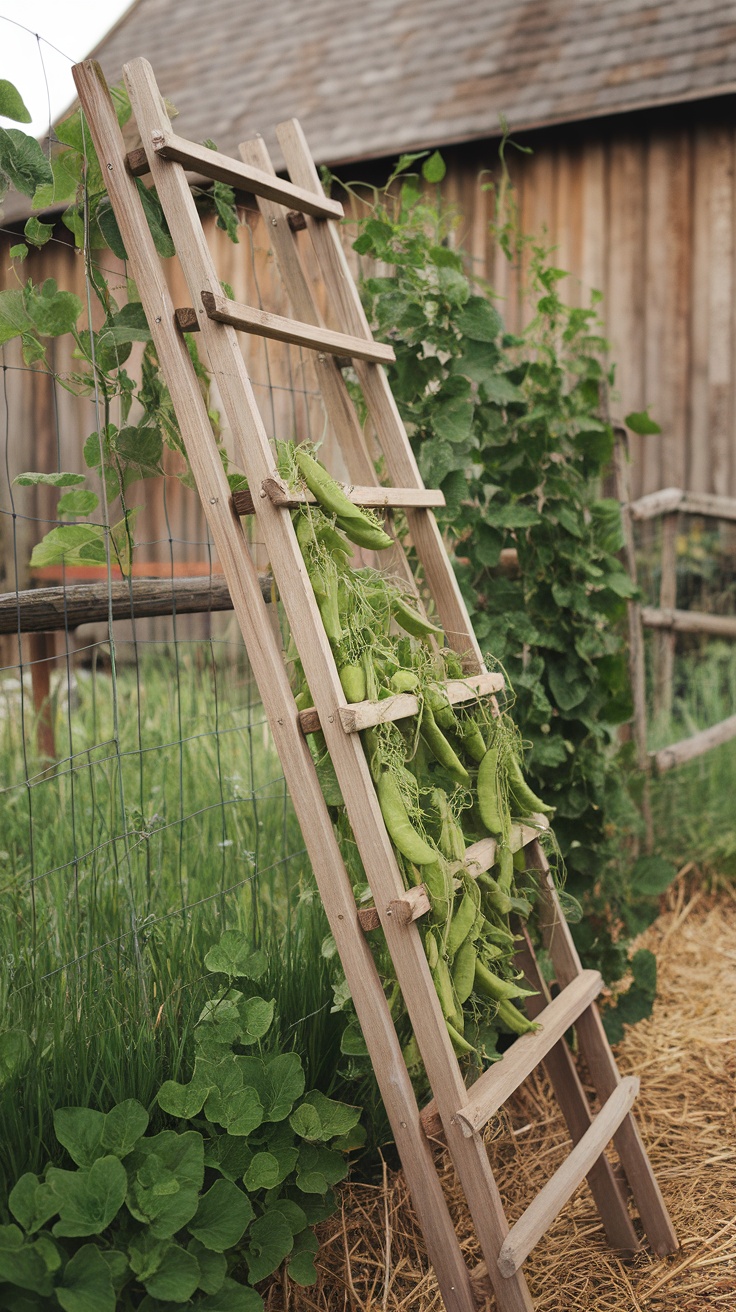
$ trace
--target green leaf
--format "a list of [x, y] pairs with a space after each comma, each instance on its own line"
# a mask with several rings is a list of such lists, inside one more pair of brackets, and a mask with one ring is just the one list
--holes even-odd
[[165, 1246], [159, 1264], [154, 1272], [143, 1281], [146, 1290], [152, 1297], [175, 1303], [187, 1303], [199, 1286], [200, 1271], [197, 1259], [189, 1252], [178, 1245], [173, 1243]]
[[39, 186], [52, 184], [53, 178], [51, 167], [38, 142], [20, 129], [11, 129], [0, 128], [0, 171], [6, 174], [12, 185], [24, 195], [33, 196]]
[[175, 255], [175, 247], [168, 228], [162, 208], [155, 193], [146, 187], [140, 179], [136, 179], [136, 185], [143, 209], [154, 243], [157, 253], [163, 258], [168, 258]]
[[255, 1284], [275, 1271], [293, 1248], [294, 1240], [291, 1228], [284, 1216], [276, 1209], [269, 1209], [256, 1219], [251, 1226], [248, 1233], [248, 1245], [246, 1256], [250, 1281]]
[[324, 1147], [311, 1144], [304, 1144], [300, 1151], [297, 1172], [296, 1185], [305, 1193], [325, 1194], [331, 1186], [344, 1178], [347, 1173], [347, 1165], [344, 1157], [339, 1153]]
[[53, 225], [44, 223], [37, 218], [32, 216], [27, 221], [24, 228], [24, 235], [29, 243], [36, 247], [41, 248], [49, 241], [53, 234]]
[[326, 1141], [336, 1136], [347, 1134], [360, 1121], [361, 1109], [330, 1099], [317, 1090], [311, 1090], [305, 1097], [300, 1105], [291, 1115], [290, 1124], [297, 1134], [308, 1139]]
[[11, 1212], [29, 1235], [42, 1228], [57, 1211], [57, 1204], [50, 1190], [40, 1182], [39, 1178], [34, 1173], [25, 1173], [16, 1183], [9, 1196], [8, 1203]]
[[9, 1029], [0, 1035], [0, 1087], [10, 1079], [15, 1077], [30, 1058], [31, 1052], [31, 1045], [27, 1034], [22, 1029]]
[[201, 1134], [191, 1130], [180, 1134], [173, 1131], [163, 1131], [157, 1135], [142, 1138], [126, 1161], [129, 1185], [126, 1203], [133, 1216], [138, 1220], [149, 1223], [151, 1233], [157, 1238], [169, 1238], [190, 1221], [196, 1212], [204, 1175], [204, 1142]]
[[55, 156], [51, 161], [52, 179], [51, 184], [45, 183], [38, 187], [33, 197], [32, 206], [35, 211], [69, 201], [75, 197], [78, 187], [82, 187], [82, 174], [83, 160], [74, 151], [66, 150]]
[[180, 1084], [172, 1080], [166, 1081], [161, 1087], [157, 1095], [157, 1101], [163, 1111], [173, 1116], [185, 1119], [190, 1119], [198, 1114], [203, 1106], [212, 1086], [204, 1079], [196, 1076], [187, 1084]]
[[128, 1099], [118, 1104], [106, 1115], [102, 1135], [102, 1146], [109, 1152], [122, 1159], [131, 1152], [148, 1127], [149, 1119], [148, 1113], [141, 1103], [134, 1099]]
[[501, 317], [495, 308], [486, 298], [478, 296], [471, 296], [467, 301], [455, 321], [458, 331], [464, 336], [475, 342], [494, 343], [503, 329], [503, 325]]
[[625, 416], [624, 422], [629, 429], [638, 435], [643, 436], [660, 434], [662, 430], [659, 424], [650, 417], [647, 409], [641, 412], [632, 412]]
[[17, 259], [21, 261], [25, 260], [29, 252], [28, 247], [23, 243], [18, 243], [10, 246], [9, 255], [11, 259]]
[[290, 1199], [286, 1198], [279, 1198], [269, 1204], [269, 1213], [279, 1212], [285, 1219], [289, 1225], [294, 1236], [298, 1235], [306, 1229], [308, 1223], [306, 1214], [303, 1208]]
[[[206, 1297], [192, 1305], [196, 1312], [263, 1312], [263, 1300], [256, 1290], [239, 1284], [230, 1279], [226, 1279], [219, 1291]], [[149, 1312], [142, 1305], [141, 1312]]]
[[28, 123], [32, 122], [32, 117], [24, 103], [20, 94], [12, 83], [4, 79], [0, 79], [0, 117], [9, 118], [17, 122]]
[[80, 1167], [91, 1167], [98, 1158], [105, 1155], [102, 1145], [102, 1139], [105, 1122], [105, 1115], [99, 1111], [83, 1107], [56, 1108], [53, 1115], [54, 1128], [57, 1139], [67, 1150], [73, 1161]]
[[0, 290], [0, 346], [15, 337], [31, 331], [32, 325], [27, 312], [23, 291], [19, 289]]
[[100, 232], [105, 242], [112, 252], [118, 259], [127, 260], [127, 252], [119, 228], [116, 216], [108, 199], [104, 198], [100, 204], [97, 213], [97, 221]]
[[61, 497], [57, 505], [57, 513], [61, 516], [82, 516], [87, 515], [97, 508], [99, 504], [99, 496], [90, 490], [84, 489], [77, 489]]
[[78, 485], [84, 483], [84, 475], [68, 472], [46, 474], [34, 472], [27, 472], [19, 475], [13, 480], [14, 484], [21, 486], [45, 485], [59, 487]]
[[227, 1259], [223, 1254], [209, 1250], [197, 1239], [191, 1239], [187, 1246], [187, 1251], [196, 1259], [199, 1269], [199, 1277], [198, 1288], [208, 1294], [215, 1294], [220, 1290], [227, 1274]]
[[204, 960], [205, 967], [212, 972], [221, 972], [232, 978], [246, 978], [258, 980], [266, 970], [267, 962], [264, 953], [259, 949], [253, 950], [249, 939], [238, 931], [226, 931], [221, 937], [219, 943], [208, 951]]
[[78, 297], [72, 293], [58, 290], [55, 279], [48, 277], [39, 289], [29, 284], [25, 290], [25, 302], [30, 321], [40, 335], [55, 337], [71, 332], [82, 312], [82, 304]]
[[88, 1170], [65, 1171], [49, 1167], [46, 1180], [56, 1199], [60, 1218], [53, 1227], [52, 1234], [61, 1237], [76, 1237], [99, 1234], [108, 1226], [117, 1214], [125, 1198], [127, 1183], [126, 1173], [118, 1158], [111, 1155], [96, 1160]]
[[102, 565], [106, 564], [105, 531], [101, 526], [76, 524], [62, 526], [52, 530], [33, 548], [30, 563], [33, 569], [56, 564], [98, 563]]
[[434, 151], [424, 162], [422, 166], [422, 174], [425, 180], [430, 183], [438, 183], [442, 181], [446, 173], [446, 165], [439, 151]]
[[52, 1292], [52, 1280], [44, 1247], [37, 1243], [31, 1244], [25, 1243], [22, 1233], [14, 1226], [0, 1226], [0, 1286], [4, 1282], [43, 1296], [50, 1296]]
[[351, 1021], [346, 1027], [341, 1036], [340, 1049], [345, 1056], [362, 1057], [368, 1056], [368, 1049], [361, 1029], [357, 1021]]
[[201, 1199], [195, 1216], [189, 1223], [189, 1230], [192, 1236], [200, 1241], [207, 1249], [217, 1252], [222, 1252], [233, 1247], [239, 1242], [252, 1219], [254, 1214], [252, 1206], [246, 1193], [228, 1180], [218, 1179]]
[[636, 862], [632, 871], [631, 878], [632, 887], [638, 895], [658, 897], [668, 889], [676, 875], [676, 869], [671, 863], [658, 855], [640, 857]]
[[55, 1289], [56, 1298], [65, 1312], [115, 1312], [116, 1298], [109, 1267], [94, 1244], [88, 1244], [81, 1247], [67, 1263], [60, 1282]]
[[275, 1006], [275, 1000], [268, 1000], [258, 997], [253, 997], [243, 1002], [239, 1007], [242, 1029], [240, 1036], [240, 1042], [245, 1045], [253, 1044], [265, 1036], [272, 1024]]
[[268, 1190], [275, 1187], [280, 1181], [280, 1168], [278, 1159], [270, 1152], [265, 1151], [255, 1153], [243, 1177], [245, 1188], [250, 1192], [260, 1189]]
[[299, 1235], [295, 1242], [294, 1249], [289, 1257], [287, 1270], [290, 1278], [303, 1287], [307, 1287], [315, 1283], [317, 1279], [317, 1273], [314, 1262], [319, 1247], [317, 1239], [313, 1232], [309, 1231]]

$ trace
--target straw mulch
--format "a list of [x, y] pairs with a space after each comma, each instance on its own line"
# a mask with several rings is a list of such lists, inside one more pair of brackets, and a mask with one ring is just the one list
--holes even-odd
[[[537, 1312], [706, 1312], [706, 1308], [736, 1309], [736, 896], [726, 888], [716, 896], [688, 885], [683, 877], [671, 890], [665, 910], [639, 943], [657, 952], [660, 989], [652, 1018], [630, 1029], [617, 1051], [621, 1072], [640, 1074], [642, 1086], [635, 1112], [682, 1247], [668, 1259], [655, 1259], [645, 1246], [633, 1262], [624, 1263], [608, 1249], [588, 1187], [583, 1183], [524, 1265]], [[442, 1304], [401, 1173], [385, 1171], [382, 1186], [345, 1186], [338, 1214], [322, 1228], [318, 1285], [304, 1291], [288, 1281], [272, 1288], [266, 1305], [275, 1312], [442, 1312]], [[528, 1080], [489, 1131], [488, 1150], [510, 1221], [515, 1220], [570, 1148], [564, 1125], [542, 1073]], [[481, 1257], [456, 1179], [445, 1155], [444, 1182], [469, 1266], [474, 1267]], [[486, 1283], [477, 1283], [478, 1307], [493, 1312], [497, 1306]]]

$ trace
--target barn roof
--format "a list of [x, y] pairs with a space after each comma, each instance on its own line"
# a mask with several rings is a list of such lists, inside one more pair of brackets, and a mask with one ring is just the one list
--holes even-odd
[[458, 0], [208, 0], [138, 0], [94, 52], [110, 81], [118, 81], [123, 63], [141, 54], [151, 62], [163, 93], [181, 110], [181, 131], [194, 140], [213, 136], [221, 150], [232, 151], [250, 134], [294, 115], [301, 120], [316, 160], [334, 164], [497, 135], [500, 111], [516, 130], [706, 97], [736, 90], [736, 0]]

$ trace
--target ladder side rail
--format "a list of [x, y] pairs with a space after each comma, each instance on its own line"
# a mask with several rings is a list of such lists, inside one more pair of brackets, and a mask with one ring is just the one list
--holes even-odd
[[[640, 1244], [629, 1214], [626, 1196], [608, 1158], [603, 1153], [588, 1173], [587, 1179], [610, 1246], [629, 1257], [639, 1250]], [[563, 1037], [544, 1058], [544, 1066], [553, 1088], [557, 1102], [565, 1119], [572, 1142], [576, 1144], [590, 1127], [593, 1117], [569, 1047]], [[516, 964], [536, 994], [524, 999], [527, 1012], [533, 1020], [543, 1011], [549, 1000], [549, 992], [538, 965], [528, 932], [523, 927], [522, 938], [515, 955]]]
[[[485, 669], [482, 654], [434, 515], [428, 511], [406, 510], [406, 514], [412, 540], [424, 568], [428, 586], [449, 642], [461, 654], [468, 653], [478, 669]], [[355, 360], [355, 369], [393, 482], [398, 486], [423, 486], [423, 482], [385, 372], [382, 367]], [[334, 296], [341, 329], [354, 335], [373, 339], [337, 228], [332, 221], [317, 221], [307, 218], [306, 222], [326, 285]], [[277, 135], [291, 178], [305, 190], [322, 191], [316, 169], [300, 126], [296, 120], [278, 126]]]
[[[614, 1142], [650, 1244], [658, 1256], [664, 1256], [677, 1250], [679, 1245], [675, 1232], [633, 1114], [629, 1112], [614, 1136]], [[544, 939], [554, 965], [558, 982], [563, 987], [581, 971], [582, 967], [570, 930], [562, 912], [546, 858], [536, 841], [528, 847], [529, 866], [540, 871], [540, 900], [546, 908], [546, 924], [542, 925]], [[597, 1008], [594, 1003], [579, 1019], [576, 1027], [579, 1045], [600, 1101], [605, 1103], [615, 1090], [621, 1078]]]
[[376, 1074], [445, 1303], [450, 1312], [475, 1312], [471, 1284], [426, 1137], [421, 1127], [416, 1100], [372, 954], [359, 925], [354, 896], [306, 742], [299, 727], [281, 650], [269, 621], [258, 578], [240, 523], [230, 509], [229, 487], [212, 436], [206, 409], [185, 345], [175, 326], [174, 309], [134, 183], [124, 167], [125, 151], [115, 112], [98, 65], [91, 60], [75, 67], [74, 78], [100, 160], [106, 171], [108, 188], [161, 364], [168, 384], [198, 490], [231, 591], [233, 604], [283, 767], [291, 797], [310, 850], [315, 876], [361, 1023], [368, 1039]]
[[[397, 978], [443, 1121], [448, 1144], [465, 1193], [501, 1312], [534, 1312], [527, 1285], [522, 1273], [504, 1281], [498, 1267], [498, 1253], [509, 1228], [481, 1137], [466, 1140], [454, 1116], [466, 1093], [461, 1072], [451, 1045], [417, 925], [401, 926], [388, 914], [389, 904], [404, 895], [403, 882], [383, 820], [362, 744], [354, 735], [345, 735], [335, 713], [338, 706], [347, 704], [287, 510], [280, 509], [263, 497], [258, 515], [259, 525], [322, 724], [328, 748], [345, 798], [347, 814], [376, 902]], [[252, 486], [260, 486], [272, 472], [273, 457], [233, 327], [210, 320], [202, 309], [201, 332], [233, 437], [237, 458]], [[202, 290], [217, 291], [218, 280], [182, 165], [151, 157], [151, 171], [195, 305]], [[149, 63], [137, 59], [123, 70], [138, 127], [144, 137], [159, 129], [165, 130], [168, 119]], [[392, 1126], [400, 1149], [403, 1126]], [[305, 817], [305, 842], [310, 828], [310, 817]]]
[[[335, 357], [326, 354], [316, 359], [317, 376], [327, 415], [344, 458], [351, 478], [357, 484], [376, 485], [375, 470], [354, 405]], [[294, 314], [303, 322], [323, 326], [323, 319], [304, 272], [299, 254], [296, 234], [289, 225], [287, 210], [264, 197], [257, 197], [257, 204], [267, 228], [278, 268]], [[419, 602], [417, 585], [401, 544], [397, 540], [394, 547], [381, 554], [382, 564], [391, 572], [398, 574]], [[239, 150], [244, 162], [276, 177], [275, 170], [263, 138], [259, 135], [240, 144]]]

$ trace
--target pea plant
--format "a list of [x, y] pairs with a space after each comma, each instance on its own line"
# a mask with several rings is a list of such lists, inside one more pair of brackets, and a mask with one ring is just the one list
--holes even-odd
[[0, 1227], [0, 1305], [9, 1312], [34, 1312], [59, 1307], [68, 1312], [154, 1312], [174, 1304], [210, 1312], [258, 1312], [264, 1302], [256, 1287], [285, 1262], [289, 1277], [302, 1286], [314, 1283], [317, 1242], [312, 1227], [332, 1211], [331, 1187], [347, 1174], [346, 1152], [364, 1142], [359, 1109], [331, 1099], [315, 1089], [306, 1093], [302, 1060], [294, 1051], [275, 1051], [274, 1002], [251, 991], [266, 969], [266, 958], [236, 931], [227, 931], [204, 959], [215, 986], [196, 1027], [194, 1070], [188, 1084], [166, 1081], [157, 1094], [158, 1109], [165, 1114], [164, 1128], [149, 1134], [149, 1110], [132, 1098], [104, 1113], [87, 1107], [59, 1107], [53, 1116], [56, 1136], [70, 1158], [70, 1169], [48, 1166], [42, 1178], [30, 1172], [18, 1179], [7, 1201], [13, 1221]]
[[[34, 548], [31, 566], [90, 564], [105, 565], [109, 557], [127, 575], [135, 543], [136, 507], [129, 504], [128, 489], [132, 483], [161, 475], [166, 446], [181, 456], [179, 477], [189, 486], [191, 479], [169, 391], [164, 381], [135, 284], [127, 276], [113, 281], [103, 270], [110, 252], [124, 262], [126, 254], [88, 127], [79, 109], [54, 129], [59, 148], [49, 161], [36, 141], [20, 129], [0, 129], [0, 194], [11, 185], [30, 199], [33, 211], [66, 204], [60, 219], [84, 253], [87, 281], [102, 326], [93, 329], [81, 300], [48, 277], [39, 287], [30, 279], [23, 282], [19, 273], [31, 247], [42, 248], [52, 239], [53, 227], [32, 214], [24, 226], [24, 240], [9, 248], [19, 286], [0, 291], [0, 345], [18, 338], [25, 365], [47, 370], [48, 339], [72, 335], [76, 368], [56, 377], [61, 385], [79, 395], [95, 397], [99, 427], [88, 436], [82, 452], [88, 475], [75, 471], [53, 473], [30, 471], [17, 477], [18, 485], [46, 484], [60, 488], [57, 523]], [[138, 180], [136, 184], [157, 252], [165, 259], [174, 255], [174, 247], [156, 192]], [[220, 227], [237, 243], [237, 215], [232, 188], [216, 183], [210, 192], [197, 192], [200, 205], [213, 207]], [[0, 113], [23, 123], [31, 119], [14, 85], [0, 81]], [[187, 343], [205, 397], [209, 393], [209, 376], [199, 360], [194, 339], [188, 334]], [[121, 127], [132, 113], [126, 91], [114, 87], [112, 93]], [[143, 347], [136, 373], [128, 371], [134, 345]], [[214, 438], [219, 439], [218, 414], [209, 410]], [[85, 485], [90, 475], [101, 492]], [[227, 455], [218, 440], [220, 454], [227, 469]], [[125, 303], [115, 298], [119, 282]], [[234, 487], [239, 485], [238, 475], [230, 475]]]
[[[619, 503], [600, 494], [601, 479], [612, 457], [614, 437], [603, 402], [614, 379], [598, 315], [599, 293], [581, 309], [565, 304], [559, 287], [565, 276], [543, 243], [519, 235], [505, 166], [496, 198], [496, 237], [508, 258], [527, 268], [526, 295], [532, 311], [528, 326], [514, 335], [506, 330], [494, 292], [471, 274], [466, 256], [453, 246], [457, 219], [409, 173], [392, 192], [375, 193], [361, 220], [353, 249], [388, 271], [362, 280], [364, 302], [379, 337], [392, 343], [396, 356], [390, 379], [426, 484], [442, 488], [448, 505], [440, 518], [475, 630], [482, 645], [505, 667], [517, 698], [512, 713], [525, 739], [527, 771], [535, 789], [555, 809], [554, 830], [566, 871], [566, 906], [582, 956], [612, 984], [627, 971], [629, 938], [656, 915], [657, 899], [675, 872], [658, 857], [635, 861], [629, 836], [639, 823], [628, 751], [620, 746], [618, 730], [632, 715], [623, 619], [634, 588], [619, 557], [623, 544]], [[655, 985], [655, 958], [641, 952], [621, 1016], [630, 1021], [649, 1013]], [[423, 161], [424, 181], [439, 183], [445, 168], [436, 153]], [[654, 422], [644, 413], [626, 419], [638, 431]], [[420, 157], [406, 156], [392, 181]]]

